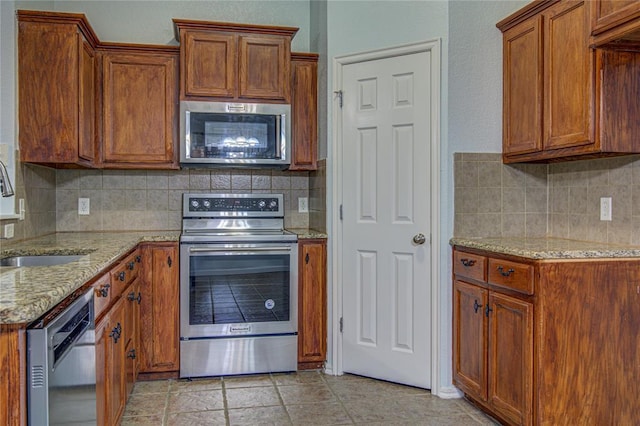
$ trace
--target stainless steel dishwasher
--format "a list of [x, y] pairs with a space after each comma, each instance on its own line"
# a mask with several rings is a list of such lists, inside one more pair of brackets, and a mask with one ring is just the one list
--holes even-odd
[[28, 360], [27, 372], [28, 378], [28, 424], [34, 426], [47, 425], [96, 424], [96, 388], [95, 335], [93, 291], [89, 290], [47, 324], [39, 324], [27, 330]]

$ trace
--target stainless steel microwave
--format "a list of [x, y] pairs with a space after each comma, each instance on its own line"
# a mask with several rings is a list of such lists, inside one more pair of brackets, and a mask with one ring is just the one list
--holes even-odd
[[191, 101], [182, 101], [180, 105], [180, 132], [181, 136], [180, 161], [182, 166], [224, 165], [229, 166], [270, 166], [286, 168], [290, 163], [291, 106], [286, 104], [268, 104]]

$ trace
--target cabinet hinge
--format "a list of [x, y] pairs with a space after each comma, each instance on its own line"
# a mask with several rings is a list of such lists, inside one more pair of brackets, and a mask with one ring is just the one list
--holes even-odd
[[342, 108], [343, 106], [343, 91], [341, 90], [337, 90], [339, 91], [334, 91], [334, 94], [336, 94], [338, 98], [339, 102], [339, 107]]
[[339, 218], [342, 222], [343, 218], [343, 207], [342, 203], [339, 207]]
[[342, 316], [339, 320], [339, 330], [342, 334], [343, 330], [343, 318]]

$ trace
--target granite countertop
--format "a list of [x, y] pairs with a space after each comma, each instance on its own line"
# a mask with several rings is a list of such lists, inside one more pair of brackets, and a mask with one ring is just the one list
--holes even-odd
[[501, 254], [511, 255], [534, 259], [560, 259], [629, 258], [640, 257], [640, 246], [633, 246], [582, 241], [554, 238], [471, 238], [455, 237], [450, 240], [451, 245], [483, 250]]
[[90, 232], [58, 233], [13, 244], [4, 243], [0, 251], [0, 258], [19, 255], [63, 254], [84, 254], [80, 259], [63, 265], [28, 267], [0, 267], [0, 324], [26, 324], [34, 321], [59, 303], [141, 242], [179, 241], [180, 231], [157, 231], [155, 232], [112, 232], [108, 233]]
[[327, 234], [322, 232], [311, 229], [305, 228], [287, 228], [286, 230], [293, 233], [297, 234], [298, 239], [318, 239], [327, 238]]

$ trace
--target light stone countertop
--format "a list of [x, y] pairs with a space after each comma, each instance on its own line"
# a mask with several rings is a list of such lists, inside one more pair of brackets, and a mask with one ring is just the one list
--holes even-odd
[[19, 255], [66, 254], [86, 254], [80, 259], [63, 265], [28, 267], [0, 267], [0, 324], [26, 324], [36, 320], [90, 280], [102, 272], [119, 258], [127, 253], [141, 242], [179, 241], [180, 231], [154, 231], [149, 232], [111, 232], [107, 233], [89, 232], [58, 233], [13, 244], [4, 242], [0, 250], [0, 258]]
[[548, 259], [586, 259], [609, 258], [631, 258], [640, 257], [640, 246], [633, 246], [581, 241], [555, 238], [474, 238], [452, 237], [449, 245], [483, 250], [500, 254], [519, 256], [525, 258], [541, 260]]
[[297, 234], [298, 239], [320, 239], [327, 238], [327, 234], [322, 232], [311, 229], [303, 228], [287, 228], [286, 230], [293, 233]]

